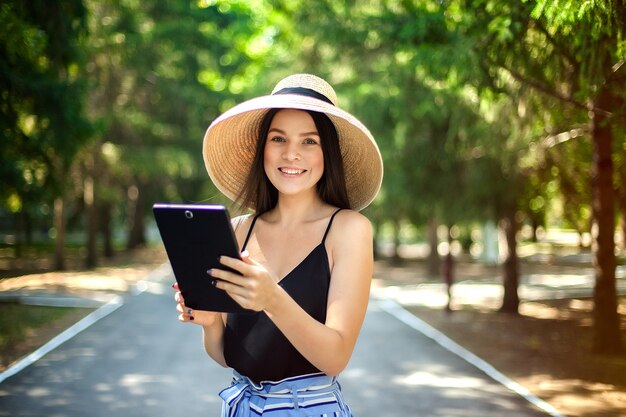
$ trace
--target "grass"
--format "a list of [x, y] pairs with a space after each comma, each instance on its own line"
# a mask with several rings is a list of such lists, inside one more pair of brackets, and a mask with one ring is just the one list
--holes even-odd
[[[163, 249], [156, 245], [136, 250], [116, 252], [112, 259], [100, 258], [99, 267], [88, 270], [84, 269], [81, 250], [76, 248], [67, 248], [67, 271], [54, 271], [50, 264], [50, 248], [43, 245], [34, 245], [26, 248], [21, 259], [12, 258], [6, 249], [0, 249], [0, 292], [45, 290], [53, 293], [76, 295], [82, 297], [88, 297], [95, 292], [104, 292], [108, 293], [123, 292], [164, 262], [166, 258]], [[14, 362], [35, 350], [88, 314], [93, 309], [61, 307], [50, 307], [23, 305], [13, 302], [0, 302], [0, 372]]]
[[5, 369], [24, 352], [45, 342], [44, 338], [53, 338], [58, 328], [62, 330], [91, 310], [82, 308], [31, 306], [10, 302], [12, 303], [0, 303], [0, 370]]

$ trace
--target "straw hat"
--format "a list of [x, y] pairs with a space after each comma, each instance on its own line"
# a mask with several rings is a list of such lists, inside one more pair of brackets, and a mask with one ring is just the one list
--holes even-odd
[[246, 181], [255, 153], [261, 121], [269, 109], [276, 108], [309, 110], [324, 113], [329, 117], [337, 130], [344, 167], [349, 202], [352, 209], [359, 211], [370, 204], [380, 189], [383, 173], [382, 159], [377, 144], [369, 131], [362, 123], [349, 113], [337, 107], [337, 97], [332, 87], [321, 78], [308, 74], [294, 74], [280, 81], [273, 90], [271, 95], [258, 97], [244, 102], [230, 109], [214, 120], [205, 133], [203, 147], [203, 154], [206, 168], [211, 179], [217, 188], [230, 199], [234, 201], [239, 195]]

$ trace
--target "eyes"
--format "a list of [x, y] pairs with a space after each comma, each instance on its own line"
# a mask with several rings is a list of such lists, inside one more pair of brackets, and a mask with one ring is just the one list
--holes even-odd
[[[287, 141], [288, 140], [284, 137], [279, 135], [275, 135], [268, 138], [270, 142], [279, 143], [286, 143]], [[308, 137], [302, 140], [302, 144], [307, 145], [318, 145], [320, 140]]]

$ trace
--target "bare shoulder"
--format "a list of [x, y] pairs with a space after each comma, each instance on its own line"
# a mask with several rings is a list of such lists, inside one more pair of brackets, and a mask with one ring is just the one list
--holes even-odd
[[[371, 271], [373, 259], [373, 236], [371, 223], [367, 217], [355, 211], [349, 210], [341, 210], [335, 217], [327, 238], [327, 247], [331, 269], [338, 276], [360, 277], [371, 276]], [[335, 278], [335, 282], [352, 282], [351, 278], [347, 280], [341, 279], [338, 281]]]
[[366, 239], [367, 244], [371, 243], [372, 233], [372, 225], [368, 218], [358, 212], [351, 210], [341, 210], [335, 217], [328, 238], [334, 245], [341, 246], [345, 244], [354, 244], [355, 241]]
[[341, 228], [346, 228], [353, 229], [351, 228], [359, 229], [363, 228], [367, 229], [371, 229], [371, 223], [367, 217], [357, 211], [345, 209], [338, 212], [336, 216], [334, 221], [336, 221]]

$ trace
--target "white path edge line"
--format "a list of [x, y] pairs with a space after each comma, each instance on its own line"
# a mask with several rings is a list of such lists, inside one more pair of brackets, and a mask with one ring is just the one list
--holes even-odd
[[124, 303], [122, 296], [115, 296], [114, 298], [73, 325], [27, 356], [17, 362], [1, 373], [0, 374], [0, 383], [12, 376], [16, 374], [59, 346], [89, 327], [101, 319], [107, 316], [122, 306]]
[[[101, 319], [107, 316], [119, 308], [124, 304], [124, 299], [120, 296], [114, 296], [111, 300], [73, 325], [27, 356], [12, 365], [0, 374], [0, 384], [8, 378], [16, 374], [30, 365], [68, 340], [72, 338]], [[149, 273], [145, 279], [138, 282], [131, 290], [132, 295], [136, 296], [141, 294], [147, 290], [149, 282], [153, 281], [155, 277], [162, 275], [169, 271], [169, 262], [165, 262]]]
[[376, 300], [382, 309], [399, 320], [428, 337], [450, 352], [455, 354], [510, 390], [516, 393], [540, 409], [544, 411], [553, 417], [566, 417], [559, 413], [555, 408], [543, 400], [533, 394], [527, 389], [509, 378], [485, 361], [464, 348], [436, 329], [414, 315], [393, 300], [378, 298]]

